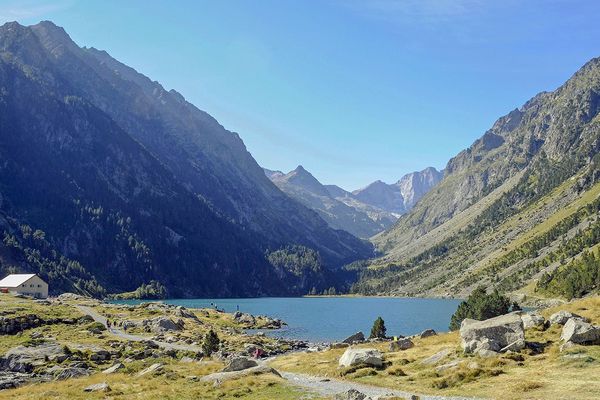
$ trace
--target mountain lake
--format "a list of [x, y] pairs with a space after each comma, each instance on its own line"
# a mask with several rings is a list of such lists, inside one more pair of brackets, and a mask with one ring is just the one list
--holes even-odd
[[[451, 299], [377, 297], [296, 297], [294, 298], [242, 298], [220, 299], [168, 299], [161, 302], [188, 308], [216, 308], [232, 313], [236, 311], [282, 319], [289, 325], [277, 330], [264, 330], [265, 334], [275, 337], [304, 340], [312, 342], [330, 342], [339, 341], [360, 330], [368, 337], [374, 320], [379, 316], [384, 319], [388, 336], [399, 335], [412, 335], [431, 328], [439, 332], [447, 331], [451, 316], [455, 311], [461, 300]], [[139, 304], [145, 300], [114, 300], [114, 304]]]

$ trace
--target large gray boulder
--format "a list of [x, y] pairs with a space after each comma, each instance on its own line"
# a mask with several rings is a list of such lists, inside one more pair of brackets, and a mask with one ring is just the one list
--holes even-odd
[[348, 348], [344, 353], [339, 360], [339, 365], [344, 367], [348, 367], [353, 365], [364, 364], [376, 367], [380, 367], [383, 365], [383, 361], [381, 353], [375, 349], [371, 348], [360, 349], [352, 348]]
[[142, 325], [148, 326], [152, 332], [158, 333], [162, 333], [170, 331], [179, 331], [183, 329], [184, 325], [183, 320], [179, 319], [176, 322], [169, 318], [160, 316], [162, 317], [157, 317], [150, 320], [144, 320]]
[[518, 351], [525, 347], [525, 335], [523, 322], [520, 316], [516, 313], [511, 313], [482, 321], [478, 321], [470, 319], [463, 320], [460, 330], [463, 350], [467, 353], [475, 353], [487, 356], [494, 352], [506, 351], [508, 346], [513, 351]]
[[575, 319], [580, 320], [585, 322], [589, 322], [589, 320], [579, 315], [563, 310], [560, 311], [556, 313], [555, 313], [550, 316], [549, 320], [552, 325], [558, 324], [559, 325], [565, 325], [569, 319]]
[[258, 364], [256, 361], [245, 357], [236, 357], [231, 359], [228, 364], [222, 371], [225, 372], [239, 371], [257, 366]]
[[364, 332], [358, 332], [354, 334], [343, 340], [342, 343], [352, 344], [357, 343], [361, 343], [365, 341], [365, 337], [363, 333]]
[[564, 324], [561, 335], [561, 341], [584, 345], [591, 344], [596, 344], [600, 343], [600, 327], [591, 324], [575, 318], [571, 318]]

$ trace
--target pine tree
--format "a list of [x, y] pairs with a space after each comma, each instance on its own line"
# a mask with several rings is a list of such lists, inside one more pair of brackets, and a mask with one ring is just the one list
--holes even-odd
[[218, 350], [220, 342], [219, 338], [218, 337], [215, 332], [211, 329], [205, 336], [204, 339], [202, 346], [202, 350], [204, 354], [204, 355], [209, 356], [213, 353]]
[[374, 322], [372, 329], [371, 328], [370, 338], [385, 338], [386, 336], [386, 329], [384, 320], [379, 316]]

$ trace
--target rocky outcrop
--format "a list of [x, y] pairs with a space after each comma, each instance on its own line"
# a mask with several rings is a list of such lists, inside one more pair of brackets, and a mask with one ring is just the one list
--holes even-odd
[[0, 370], [6, 370], [14, 372], [29, 373], [33, 371], [36, 367], [43, 366], [49, 361], [61, 362], [67, 359], [68, 355], [64, 351], [63, 347], [56, 343], [43, 343], [36, 346], [27, 347], [25, 346], [19, 346], [8, 350], [0, 360]]
[[466, 319], [461, 323], [460, 334], [463, 348], [466, 353], [475, 353], [484, 356], [489, 356], [493, 353], [508, 351], [519, 351], [525, 347], [525, 335], [523, 322], [520, 316], [515, 313], [511, 313], [482, 321], [478, 321], [470, 319]]
[[348, 337], [342, 341], [342, 343], [351, 344], [357, 343], [361, 343], [365, 341], [365, 337], [363, 333], [364, 332], [358, 332]]
[[0, 316], [0, 335], [13, 335], [28, 329], [30, 329], [45, 325], [59, 324], [59, 323], [72, 325], [78, 322], [76, 319], [56, 318], [45, 319], [35, 314], [21, 315], [23, 316], [12, 317]]
[[369, 348], [360, 349], [352, 348], [348, 348], [343, 354], [339, 360], [339, 366], [346, 367], [362, 364], [380, 368], [383, 364], [383, 359], [381, 353], [375, 349]]

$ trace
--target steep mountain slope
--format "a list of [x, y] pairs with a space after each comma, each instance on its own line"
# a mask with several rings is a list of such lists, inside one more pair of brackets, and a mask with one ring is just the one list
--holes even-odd
[[401, 214], [405, 213], [412, 209], [414, 205], [442, 179], [443, 173], [432, 167], [429, 167], [421, 171], [413, 172], [404, 176], [397, 182], [390, 185], [380, 181], [374, 182], [362, 189], [356, 190], [352, 193], [356, 199], [372, 206], [380, 208], [386, 211]]
[[379, 266], [364, 272], [361, 283], [355, 286], [356, 291], [407, 293], [423, 295], [464, 295], [480, 283], [507, 291], [522, 289], [531, 294], [535, 281], [544, 274], [551, 275], [556, 270], [568, 269], [574, 259], [600, 241], [595, 225], [598, 215], [598, 153], [600, 143], [600, 58], [589, 62], [560, 88], [553, 92], [539, 94], [520, 108], [499, 119], [494, 126], [470, 147], [449, 161], [443, 180], [391, 229], [375, 238], [379, 248], [387, 254], [375, 263]]
[[189, 190], [207, 200], [214, 209], [225, 217], [254, 231], [267, 248], [273, 250], [291, 244], [301, 244], [318, 250], [329, 265], [341, 265], [357, 258], [363, 258], [371, 254], [370, 246], [345, 232], [332, 230], [318, 215], [286, 196], [272, 184], [252, 157], [237, 134], [227, 131], [212, 117], [189, 103], [178, 92], [165, 90], [162, 86], [112, 58], [106, 52], [93, 49], [79, 48], [62, 29], [49, 22], [43, 22], [31, 28], [48, 53], [57, 71], [74, 84], [77, 94], [88, 99], [155, 155]]
[[[28, 28], [13, 22], [0, 26], [0, 210], [4, 239], [0, 249], [0, 269], [27, 267], [53, 279], [72, 279], [70, 285], [101, 293], [98, 282], [110, 291], [131, 290], [153, 278], [162, 282], [174, 296], [232, 296], [305, 293], [309, 290], [297, 283], [304, 278], [287, 267], [273, 266], [264, 254], [290, 245], [304, 245], [319, 251], [324, 266], [333, 267], [370, 255], [370, 246], [345, 232], [331, 229], [317, 214], [287, 197], [266, 178], [237, 135], [223, 129], [213, 118], [192, 106], [174, 91], [167, 92], [159, 85], [97, 50], [78, 48], [63, 30], [46, 21]], [[328, 271], [312, 271], [321, 284]], [[34, 241], [28, 230], [40, 230]]]
[[[332, 227], [336, 229], [342, 229], [358, 237], [367, 238], [376, 234], [391, 226], [397, 219], [392, 215], [359, 202], [355, 199], [345, 199], [352, 195], [338, 187], [333, 196], [332, 189], [323, 185], [311, 174], [300, 165], [296, 169], [286, 174], [276, 171], [265, 170], [265, 174], [284, 192], [308, 207], [314, 210]], [[354, 201], [355, 205], [350, 205], [345, 202]]]

